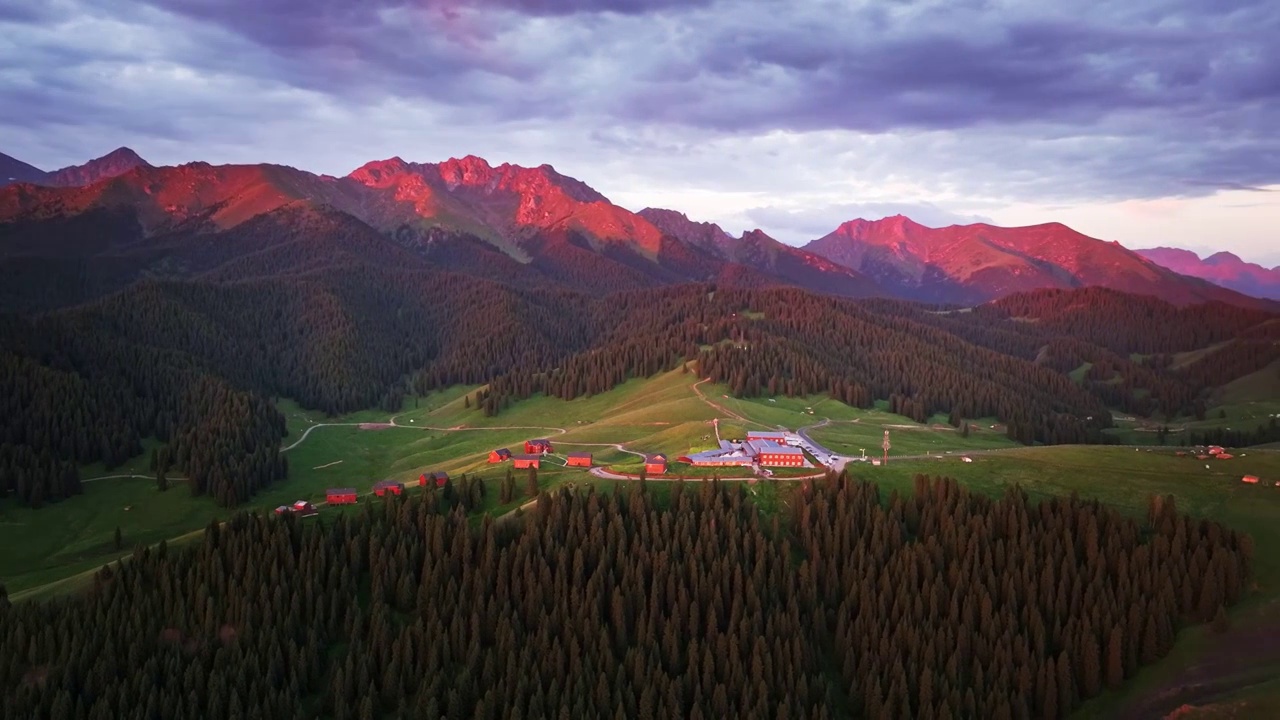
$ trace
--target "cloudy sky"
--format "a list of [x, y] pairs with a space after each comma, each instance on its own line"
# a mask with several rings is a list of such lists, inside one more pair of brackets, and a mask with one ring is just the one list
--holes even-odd
[[845, 219], [903, 213], [932, 226], [981, 219], [1008, 225], [1060, 220], [1092, 235], [1136, 247], [1173, 244], [1202, 251], [1228, 249], [1254, 260], [1280, 263], [1280, 3], [1267, 0], [1024, 2], [1009, 0], [277, 0], [6, 0], [0, 4], [0, 150], [45, 169], [76, 163], [126, 144], [157, 165], [185, 162], [273, 162], [342, 175], [368, 160], [396, 156], [423, 162], [476, 153], [496, 163], [551, 164], [628, 207], [669, 206], [737, 232], [755, 227], [797, 244], [825, 233]]

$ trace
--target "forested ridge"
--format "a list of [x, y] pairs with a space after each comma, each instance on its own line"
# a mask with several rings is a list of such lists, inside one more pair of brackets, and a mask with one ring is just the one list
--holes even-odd
[[[396, 266], [397, 250], [379, 260], [273, 275], [280, 252], [295, 255], [308, 246], [286, 232], [261, 258], [261, 274], [245, 268], [243, 281], [150, 279], [88, 304], [38, 315], [0, 317], [0, 492], [35, 506], [79, 492], [78, 465], [101, 461], [109, 470], [141, 451], [141, 439], [152, 437], [170, 445], [166, 461], [193, 481], [190, 488], [231, 506], [288, 472], [279, 448], [286, 426], [270, 400], [283, 396], [333, 415], [373, 407], [396, 410], [405, 396], [458, 384], [486, 384], [476, 411], [495, 415], [514, 402], [540, 392], [567, 399], [603, 392], [632, 377], [644, 377], [688, 363], [700, 375], [725, 384], [737, 396], [826, 394], [860, 408], [885, 399], [893, 411], [920, 421], [938, 412], [954, 419], [995, 416], [1020, 443], [1103, 442], [1112, 407], [1142, 414], [1202, 414], [1208, 390], [1280, 358], [1280, 324], [1271, 320], [1241, 329], [1263, 315], [1224, 306], [1191, 314], [1196, 328], [1222, 310], [1226, 329], [1187, 336], [1186, 342], [1210, 342], [1234, 332], [1198, 361], [1173, 368], [1170, 353], [1136, 359], [1095, 342], [1124, 336], [1084, 326], [1088, 332], [993, 316], [985, 309], [960, 314], [908, 303], [824, 297], [793, 288], [747, 289], [697, 283], [595, 296], [551, 286], [523, 288], [440, 270]], [[1082, 385], [1065, 374], [1090, 362]], [[1122, 328], [1148, 327], [1148, 319], [1116, 320]], [[356, 236], [356, 246], [385, 240]], [[308, 215], [309, 221], [323, 225], [333, 218]]]
[[368, 503], [354, 512], [305, 521], [243, 513], [206, 529], [203, 543], [183, 549], [138, 547], [130, 560], [103, 569], [86, 595], [43, 603], [0, 604], [0, 706], [4, 717], [111, 718], [238, 718], [544, 717], [1059, 718], [1168, 652], [1180, 627], [1212, 619], [1241, 597], [1250, 575], [1252, 544], [1227, 527], [1179, 514], [1171, 498], [1153, 498], [1146, 519], [1136, 520], [1076, 496], [1033, 503], [1015, 488], [998, 500], [972, 494], [951, 480], [917, 477], [914, 495], [882, 498], [874, 485], [834, 476], [799, 489], [787, 518], [764, 519], [741, 486], [677, 484], [662, 507], [641, 486], [615, 493], [544, 494], [523, 522], [473, 524], [438, 491]]

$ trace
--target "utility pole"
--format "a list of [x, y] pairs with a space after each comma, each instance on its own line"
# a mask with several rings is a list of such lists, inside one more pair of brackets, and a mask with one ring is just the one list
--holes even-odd
[[882, 448], [884, 452], [882, 464], [887, 465], [887, 454], [891, 446], [889, 435], [887, 428], [884, 432], [884, 437], [882, 445]]

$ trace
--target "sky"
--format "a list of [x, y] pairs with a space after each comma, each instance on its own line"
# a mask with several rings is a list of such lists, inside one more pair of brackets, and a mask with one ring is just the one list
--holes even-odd
[[738, 233], [755, 227], [796, 245], [822, 235], [847, 219], [903, 213], [928, 226], [980, 221], [1009, 226], [1054, 221], [1134, 248], [1167, 245], [1207, 252], [1230, 250], [1250, 260], [1280, 265], [1280, 12], [1272, 0], [1106, 0], [1076, 3], [991, 0], [279, 0], [6, 0], [0, 4], [0, 151], [49, 170], [130, 146], [154, 164], [274, 162], [338, 176], [387, 156], [427, 163], [474, 153], [495, 163], [550, 164], [629, 208], [670, 207]]

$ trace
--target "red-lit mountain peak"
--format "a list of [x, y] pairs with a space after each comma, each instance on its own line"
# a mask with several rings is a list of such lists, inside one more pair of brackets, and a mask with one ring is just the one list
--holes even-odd
[[1096, 285], [1134, 293], [1154, 295], [1178, 304], [1219, 298], [1232, 303], [1241, 299], [1226, 296], [1217, 289], [1173, 274], [1117, 244], [1093, 238], [1057, 222], [1021, 227], [1001, 227], [988, 224], [954, 225], [942, 228], [929, 228], [901, 215], [874, 221], [859, 219], [843, 223], [833, 232], [808, 244], [805, 248], [842, 265], [858, 270], [906, 295], [939, 302], [982, 302], [1012, 293], [1043, 288], [1067, 288]]
[[153, 167], [134, 151], [127, 147], [120, 147], [105, 155], [80, 165], [71, 166], [52, 172], [44, 182], [50, 185], [61, 187], [78, 187], [90, 185], [105, 179], [119, 176], [139, 167]]

